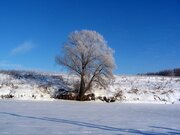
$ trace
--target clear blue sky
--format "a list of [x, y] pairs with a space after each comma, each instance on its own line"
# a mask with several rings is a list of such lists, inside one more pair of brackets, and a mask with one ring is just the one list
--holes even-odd
[[115, 58], [117, 66], [115, 73], [118, 74], [133, 74], [172, 68], [180, 67], [180, 1], [178, 0], [127, 0], [0, 0], [0, 69], [28, 69], [33, 70], [35, 69], [49, 71], [63, 71], [63, 69], [58, 67], [55, 63], [54, 58], [59, 53], [63, 43], [66, 40], [69, 33], [75, 30], [87, 29], [96, 31], [102, 34], [108, 42], [109, 46], [115, 50]]

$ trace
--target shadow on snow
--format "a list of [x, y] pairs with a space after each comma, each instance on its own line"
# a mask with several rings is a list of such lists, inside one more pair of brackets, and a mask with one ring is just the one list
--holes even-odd
[[114, 127], [103, 125], [96, 124], [85, 122], [83, 122], [72, 120], [61, 119], [45, 117], [40, 117], [28, 116], [17, 114], [5, 112], [0, 112], [0, 114], [8, 115], [21, 118], [24, 118], [38, 120], [46, 121], [60, 123], [74, 125], [84, 127], [97, 129], [109, 131], [116, 132], [114, 131], [119, 132], [117, 135], [121, 135], [120, 134], [120, 132], [129, 133], [133, 133], [141, 135], [170, 135], [168, 134], [175, 135], [180, 135], [180, 130], [164, 127], [152, 126], [150, 126], [150, 128], [163, 130], [164, 131], [165, 129], [165, 133], [159, 132], [152, 130], [154, 131], [143, 131], [136, 129], [127, 129]]

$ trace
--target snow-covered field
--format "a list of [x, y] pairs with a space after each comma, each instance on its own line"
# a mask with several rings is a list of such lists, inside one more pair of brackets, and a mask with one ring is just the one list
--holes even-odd
[[[136, 134], [145, 135], [159, 135], [180, 134], [180, 78], [149, 76], [116, 76], [114, 81], [108, 88], [104, 89], [98, 86], [94, 86], [92, 92], [95, 93], [96, 97], [101, 96], [114, 96], [117, 92], [122, 94], [121, 100], [118, 102], [108, 104], [100, 101], [80, 102], [72, 101], [56, 100], [52, 97], [59, 91], [64, 90], [70, 90], [77, 79], [75, 76], [64, 74], [20, 71], [7, 72], [1, 71], [0, 76], [0, 101], [0, 135], [12, 134], [19, 135], [79, 135], [83, 134], [106, 135]], [[150, 104], [152, 103], [159, 103], [157, 104]]]
[[87, 102], [65, 101], [60, 100], [58, 101], [28, 101], [6, 100], [0, 100], [0, 135], [81, 135], [85, 134], [94, 135], [124, 135], [128, 134], [151, 135], [170, 135], [168, 134], [176, 135], [180, 134], [180, 108], [178, 104], [142, 104], [114, 103], [109, 104], [101, 102]]
[[[109, 97], [113, 96], [118, 92], [122, 93], [122, 98], [121, 96], [120, 102], [138, 103], [180, 103], [180, 77], [171, 77], [149, 76], [121, 76], [115, 75], [115, 80], [105, 89], [98, 86], [93, 88], [92, 92], [95, 93], [96, 97], [100, 96], [104, 96]], [[12, 99], [25, 100], [54, 100], [54, 96], [58, 91], [63, 89], [67, 90], [71, 89], [73, 85], [77, 80], [76, 76], [66, 74], [48, 73], [37, 72], [17, 71], [9, 71], [11, 72], [4, 71], [0, 71], [0, 98], [9, 98], [9, 95], [14, 97]]]
[[121, 90], [123, 95], [123, 101], [137, 103], [180, 103], [180, 78], [170, 77], [150, 76], [115, 76], [115, 81], [113, 85], [111, 85], [109, 89], [112, 91], [110, 92], [116, 92]]

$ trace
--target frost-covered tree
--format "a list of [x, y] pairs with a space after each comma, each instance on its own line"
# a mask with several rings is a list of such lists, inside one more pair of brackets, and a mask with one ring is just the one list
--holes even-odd
[[58, 56], [56, 56], [56, 62], [61, 65], [66, 67], [69, 70], [79, 76], [80, 81], [79, 84], [78, 96], [78, 100], [83, 100], [83, 97], [86, 92], [91, 89], [93, 84], [96, 83], [100, 84], [102, 86], [106, 87], [108, 83], [112, 78], [113, 80], [113, 74], [112, 72], [115, 67], [115, 64], [113, 54], [113, 50], [107, 46], [107, 42], [104, 39], [102, 35], [95, 31], [86, 30], [82, 30], [80, 31], [76, 31], [71, 33], [68, 38], [63, 47], [63, 54]]

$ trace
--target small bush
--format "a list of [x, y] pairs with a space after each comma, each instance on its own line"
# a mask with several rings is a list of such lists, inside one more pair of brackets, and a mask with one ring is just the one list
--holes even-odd
[[11, 94], [6, 94], [8, 95], [1, 95], [2, 100], [3, 99], [7, 99], [12, 98], [15, 96]]
[[106, 96], [103, 97], [99, 96], [98, 99], [104, 102], [111, 103], [109, 102], [114, 102], [118, 99], [115, 97], [104, 97]]
[[[72, 100], [78, 100], [78, 93], [75, 91], [67, 91], [63, 89], [59, 89], [58, 92], [57, 90], [53, 96], [53, 98], [57, 99]], [[82, 99], [82, 101], [88, 101], [95, 100], [95, 94], [91, 93], [91, 94], [84, 95]]]
[[117, 100], [123, 100], [123, 94], [122, 90], [121, 90], [117, 92], [114, 96]]

